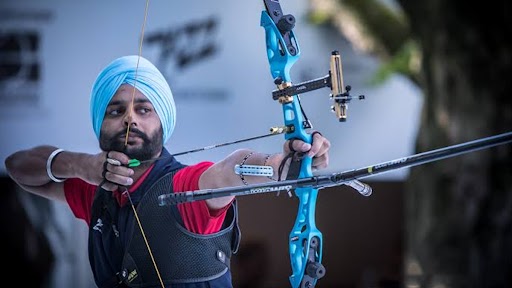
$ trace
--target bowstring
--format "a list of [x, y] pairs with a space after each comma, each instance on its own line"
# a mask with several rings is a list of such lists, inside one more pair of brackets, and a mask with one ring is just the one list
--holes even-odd
[[[125, 142], [125, 146], [127, 145], [128, 139], [134, 107], [136, 87], [140, 59], [142, 56], [142, 48], [144, 36], [145, 28], [147, 20], [148, 11], [149, 5], [149, 0], [146, 0], [146, 2], [144, 14], [144, 18], [141, 30], [138, 55], [135, 72], [133, 88], [132, 98], [130, 106], [129, 113], [128, 117], [129, 121], [127, 128]], [[165, 288], [162, 278], [155, 260], [151, 249], [143, 228], [142, 224], [140, 220], [134, 204], [130, 196], [130, 193], [127, 189], [123, 192], [127, 197], [134, 213], [135, 218], [137, 222], [147, 248], [158, 278], [162, 288]]]

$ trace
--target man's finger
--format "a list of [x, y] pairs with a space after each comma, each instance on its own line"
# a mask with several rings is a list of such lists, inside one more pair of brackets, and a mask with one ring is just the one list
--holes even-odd
[[[127, 164], [129, 160], [130, 160], [128, 156], [123, 153], [116, 151], [109, 151], [107, 155], [107, 161], [109, 159], [120, 162], [120, 164]], [[115, 164], [108, 162], [113, 165], [118, 165], [116, 164]]]
[[106, 179], [111, 182], [118, 185], [128, 186], [134, 183], [132, 178], [117, 174], [111, 173], [113, 172], [108, 172], [107, 175]]
[[[306, 152], [310, 150], [312, 145], [301, 140], [296, 139], [290, 143], [294, 151], [299, 152]], [[291, 141], [290, 139], [289, 141]], [[289, 152], [291, 152], [290, 150]]]

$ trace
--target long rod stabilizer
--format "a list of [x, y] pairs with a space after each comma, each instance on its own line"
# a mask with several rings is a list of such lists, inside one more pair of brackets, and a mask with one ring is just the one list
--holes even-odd
[[[173, 205], [180, 203], [229, 196], [236, 196], [249, 195], [273, 192], [289, 191], [298, 188], [323, 188], [342, 185], [355, 180], [373, 176], [394, 170], [409, 167], [416, 166], [480, 150], [510, 143], [512, 142], [512, 131], [509, 132], [441, 148], [365, 167], [357, 169], [326, 175], [315, 176], [293, 180], [289, 180], [260, 184], [214, 189], [208, 189], [184, 192], [179, 192], [160, 195], [158, 199], [160, 206]], [[364, 193], [365, 189], [360, 190], [355, 189], [361, 192], [362, 195], [367, 196], [372, 193]]]

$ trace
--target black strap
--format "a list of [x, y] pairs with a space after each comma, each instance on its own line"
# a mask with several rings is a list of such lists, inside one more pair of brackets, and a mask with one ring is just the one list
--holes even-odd
[[293, 152], [292, 155], [292, 159], [290, 163], [286, 179], [298, 179], [301, 168], [303, 158], [304, 158], [305, 153], [299, 152]]
[[[302, 161], [306, 153], [302, 152], [298, 152], [294, 150], [293, 146], [293, 142], [298, 139], [290, 139], [288, 144], [290, 152], [284, 158], [281, 162], [278, 171], [278, 181], [280, 181], [281, 177], [286, 161], [291, 158], [291, 160], [287, 174], [286, 180], [293, 180], [298, 179], [300, 172]], [[313, 143], [315, 133], [316, 134], [323, 135], [319, 132], [315, 131], [310, 135]]]
[[298, 179], [298, 178], [300, 171], [302, 160], [305, 154], [303, 152], [299, 152], [295, 151], [293, 147], [293, 142], [298, 139], [290, 139], [288, 144], [289, 146], [290, 153], [289, 153], [285, 156], [281, 162], [279, 167], [278, 168], [278, 181], [281, 181], [281, 177], [285, 166], [287, 161], [291, 159], [286, 178], [282, 180], [293, 179]]

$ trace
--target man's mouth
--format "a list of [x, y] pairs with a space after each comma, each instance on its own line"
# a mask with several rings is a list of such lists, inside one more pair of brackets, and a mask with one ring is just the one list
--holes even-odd
[[131, 144], [137, 141], [141, 141], [143, 138], [139, 135], [135, 133], [129, 133], [127, 138], [126, 135], [126, 134], [120, 136], [119, 139], [121, 139], [123, 141], [127, 141], [128, 144]]

